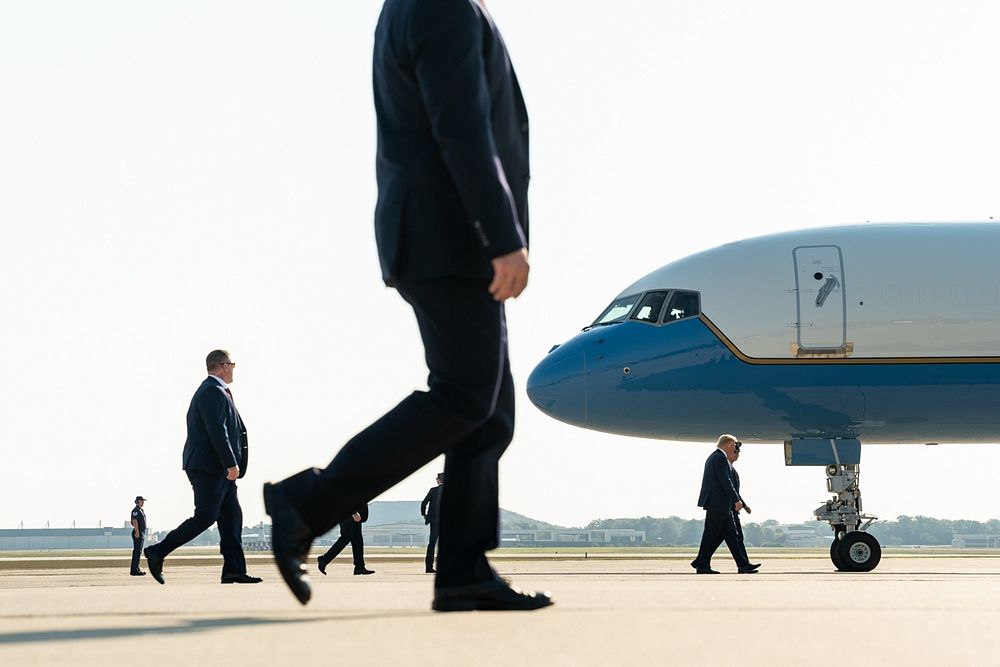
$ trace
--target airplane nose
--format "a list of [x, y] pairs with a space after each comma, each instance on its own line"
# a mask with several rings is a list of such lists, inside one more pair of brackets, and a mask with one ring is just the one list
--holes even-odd
[[586, 385], [584, 349], [581, 344], [570, 342], [554, 348], [535, 368], [530, 375], [527, 382], [527, 393], [533, 404], [543, 412], [554, 418], [567, 423], [579, 426], [586, 426]]

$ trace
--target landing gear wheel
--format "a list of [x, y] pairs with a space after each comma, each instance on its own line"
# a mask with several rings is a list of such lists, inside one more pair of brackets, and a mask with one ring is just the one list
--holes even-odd
[[[853, 531], [845, 534], [842, 539], [834, 542], [837, 547], [837, 558], [834, 562], [838, 565], [838, 569], [851, 572], [867, 572], [873, 570], [880, 563], [881, 551], [879, 543], [872, 535], [859, 531]], [[831, 547], [831, 556], [834, 551]]]
[[842, 542], [835, 536], [830, 548], [830, 557], [832, 562], [838, 571], [844, 570], [840, 561], [839, 550]]

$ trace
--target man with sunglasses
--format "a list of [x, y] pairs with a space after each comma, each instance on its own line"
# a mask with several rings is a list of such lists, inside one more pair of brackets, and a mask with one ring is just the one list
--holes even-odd
[[717, 449], [710, 454], [705, 463], [698, 505], [706, 510], [703, 536], [697, 557], [691, 564], [698, 574], [719, 574], [711, 566], [711, 558], [724, 540], [737, 563], [740, 574], [754, 574], [760, 565], [750, 563], [743, 545], [738, 513], [744, 506], [739, 494], [737, 478], [731, 464], [741, 443], [732, 435], [724, 434], [718, 438]]
[[[740, 493], [740, 480], [738, 472], [735, 468], [735, 464], [739, 459], [742, 443], [737, 441], [734, 447], [731, 455], [727, 455], [730, 465], [735, 489], [743, 506], [742, 510], [749, 514], [753, 512]], [[744, 536], [738, 511], [734, 509], [733, 516], [742, 553], [742, 559], [737, 559], [737, 565], [741, 562], [749, 563], [749, 558], [746, 549]], [[749, 564], [754, 574], [761, 564]]]
[[221, 583], [253, 584], [262, 582], [261, 578], [248, 575], [242, 543], [242, 511], [237, 495], [236, 480], [246, 473], [248, 458], [247, 433], [242, 419], [236, 408], [229, 385], [233, 380], [235, 364], [226, 350], [213, 350], [206, 357], [208, 376], [194, 393], [187, 415], [187, 437], [182, 454], [182, 466], [192, 486], [195, 505], [194, 515], [168, 534], [160, 543], [145, 549], [149, 572], [158, 583], [165, 584], [162, 571], [164, 560], [173, 550], [195, 538], [214, 523], [218, 523], [223, 564]]

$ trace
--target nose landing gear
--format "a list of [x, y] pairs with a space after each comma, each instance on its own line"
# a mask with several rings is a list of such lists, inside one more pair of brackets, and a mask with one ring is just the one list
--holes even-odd
[[826, 465], [827, 490], [835, 495], [814, 511], [815, 519], [829, 522], [836, 536], [830, 548], [830, 559], [839, 571], [852, 572], [869, 572], [877, 566], [881, 558], [881, 548], [876, 538], [865, 531], [877, 517], [864, 514], [858, 482], [859, 476], [861, 443], [854, 439], [803, 439], [785, 441], [786, 465]]
[[836, 535], [831, 546], [831, 559], [836, 568], [841, 571], [858, 572], [872, 571], [879, 563], [881, 556], [881, 548], [876, 538], [864, 531], [877, 517], [864, 514], [858, 482], [860, 464], [844, 464], [838, 462], [827, 466], [827, 489], [836, 496], [813, 511], [816, 519], [829, 522]]

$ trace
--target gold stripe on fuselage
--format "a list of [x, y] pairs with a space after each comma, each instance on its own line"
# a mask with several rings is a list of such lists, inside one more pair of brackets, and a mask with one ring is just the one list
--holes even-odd
[[750, 357], [743, 352], [702, 312], [698, 317], [729, 350], [734, 356], [746, 363], [756, 365], [878, 365], [901, 364], [1000, 364], [1000, 356], [925, 357], [882, 357], [860, 358], [855, 357], [841, 358], [772, 358]]

